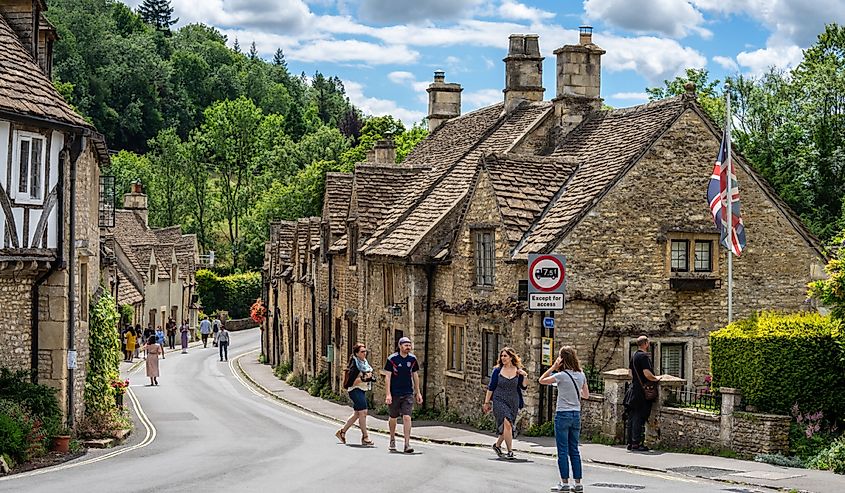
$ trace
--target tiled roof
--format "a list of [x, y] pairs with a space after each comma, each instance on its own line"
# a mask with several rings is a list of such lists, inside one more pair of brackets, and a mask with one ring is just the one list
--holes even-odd
[[630, 168], [691, 104], [684, 95], [629, 108], [595, 112], [563, 139], [550, 157], [571, 159], [578, 164], [577, 170], [563, 187], [558, 195], [516, 248], [515, 257], [522, 258], [533, 252], [545, 252], [549, 251]]
[[343, 252], [347, 249], [348, 245], [348, 239], [347, 235], [343, 235], [330, 246], [329, 252], [334, 253], [339, 253]]
[[540, 215], [553, 197], [574, 172], [576, 165], [571, 159], [507, 154], [492, 154], [485, 157], [482, 164], [484, 170], [488, 173], [505, 229], [506, 237], [513, 248]]
[[431, 167], [423, 166], [413, 166], [405, 164], [384, 164], [362, 163], [355, 166], [354, 182], [356, 201], [356, 212], [360, 238], [369, 238], [380, 224], [384, 222], [396, 205], [402, 201], [404, 197], [410, 193], [411, 186], [426, 172], [430, 171]]
[[123, 273], [118, 271], [118, 300], [121, 305], [127, 304], [132, 305], [140, 302], [144, 300], [144, 296], [132, 283]]
[[332, 234], [336, 235], [340, 235], [344, 233], [346, 228], [346, 221], [352, 190], [353, 175], [350, 173], [327, 173], [325, 183], [325, 195], [323, 211], [323, 218], [329, 222]]
[[44, 119], [63, 124], [92, 129], [93, 127], [71, 108], [54, 87], [51, 81], [34, 61], [14, 31], [4, 18], [0, 14], [0, 111]]
[[158, 240], [160, 244], [165, 244], [174, 245], [179, 271], [179, 278], [186, 279], [194, 272], [196, 265], [197, 248], [196, 235], [182, 235], [180, 225], [164, 228], [151, 230]]
[[446, 122], [427, 139], [422, 142], [408, 158], [409, 164], [429, 164], [433, 170], [411, 188], [415, 193], [401, 203], [397, 210], [365, 245], [365, 254], [405, 257], [411, 254], [422, 239], [431, 231], [466, 198], [484, 154], [492, 152], [505, 152], [530, 128], [553, 112], [553, 103], [545, 101], [522, 105], [507, 115], [502, 115], [502, 104], [494, 105]]

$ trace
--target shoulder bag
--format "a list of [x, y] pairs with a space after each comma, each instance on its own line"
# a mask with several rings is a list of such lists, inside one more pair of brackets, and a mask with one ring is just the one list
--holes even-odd
[[646, 401], [656, 401], [658, 397], [659, 393], [658, 386], [656, 382], [649, 381], [643, 382], [640, 372], [637, 367], [632, 356], [632, 370], [636, 375], [642, 387], [644, 392], [644, 396]]

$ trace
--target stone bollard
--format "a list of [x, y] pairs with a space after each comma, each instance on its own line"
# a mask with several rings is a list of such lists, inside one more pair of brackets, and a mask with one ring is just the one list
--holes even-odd
[[625, 422], [623, 418], [624, 410], [623, 404], [626, 390], [626, 383], [630, 381], [627, 369], [622, 368], [619, 369], [602, 372], [605, 386], [602, 414], [602, 435], [608, 438], [620, 443], [624, 440], [625, 426]]
[[730, 448], [732, 444], [732, 435], [734, 424], [734, 412], [739, 409], [742, 395], [739, 389], [723, 387], [719, 389], [722, 396], [721, 408], [720, 437], [720, 444], [725, 448]]
[[674, 391], [683, 387], [687, 380], [670, 375], [662, 375], [659, 384], [659, 395], [657, 400], [654, 404], [647, 423], [645, 440], [647, 445], [653, 445], [660, 442], [660, 435], [659, 418], [662, 408], [666, 407]]

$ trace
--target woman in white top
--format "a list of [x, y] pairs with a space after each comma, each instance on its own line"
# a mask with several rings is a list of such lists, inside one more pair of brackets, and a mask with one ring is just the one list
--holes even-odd
[[370, 391], [374, 377], [373, 369], [366, 358], [368, 351], [364, 344], [354, 344], [352, 355], [345, 373], [343, 385], [353, 403], [353, 413], [341, 429], [337, 431], [335, 435], [342, 443], [346, 443], [346, 432], [357, 421], [362, 433], [361, 443], [365, 446], [372, 446], [373, 442], [368, 437], [366, 421], [368, 410], [368, 404], [365, 392]]
[[[549, 385], [556, 384], [558, 393], [554, 423], [560, 482], [550, 489], [555, 492], [582, 492], [582, 467], [580, 453], [578, 448], [581, 424], [581, 399], [590, 396], [585, 374], [581, 369], [575, 349], [570, 346], [565, 346], [560, 349], [559, 356], [553, 364], [539, 379], [540, 384]], [[569, 471], [570, 461], [572, 468], [572, 474], [575, 484], [570, 488], [569, 481]]]

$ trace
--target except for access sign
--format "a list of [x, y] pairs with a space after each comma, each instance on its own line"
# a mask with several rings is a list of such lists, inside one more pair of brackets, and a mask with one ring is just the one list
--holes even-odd
[[531, 254], [528, 259], [529, 271], [528, 276], [529, 280], [528, 293], [529, 310], [562, 310], [564, 306], [564, 296], [566, 265], [564, 256], [555, 254]]

